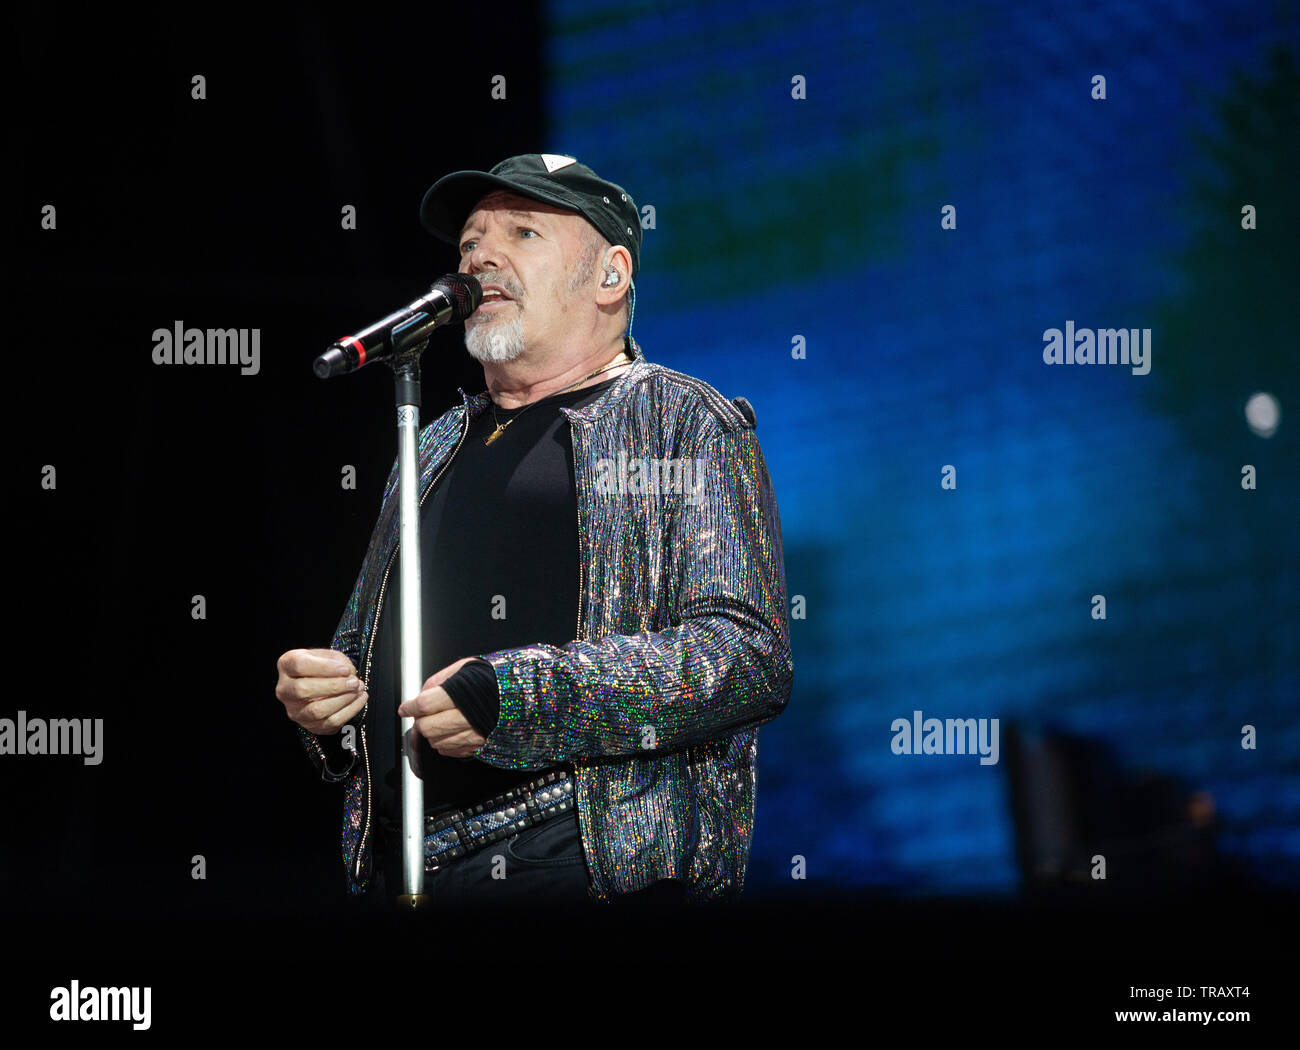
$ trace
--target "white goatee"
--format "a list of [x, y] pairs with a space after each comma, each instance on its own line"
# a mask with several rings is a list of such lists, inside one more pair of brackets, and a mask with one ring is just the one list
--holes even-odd
[[480, 321], [466, 331], [465, 342], [467, 350], [473, 358], [484, 363], [508, 362], [517, 359], [524, 351], [522, 318], [516, 311], [516, 316], [510, 320]]

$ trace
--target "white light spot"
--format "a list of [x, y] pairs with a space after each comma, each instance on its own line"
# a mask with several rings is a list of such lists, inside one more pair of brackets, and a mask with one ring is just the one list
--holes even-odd
[[1280, 405], [1275, 397], [1265, 392], [1257, 392], [1248, 399], [1245, 408], [1246, 420], [1253, 432], [1259, 436], [1267, 438], [1272, 436], [1276, 431], [1280, 422]]

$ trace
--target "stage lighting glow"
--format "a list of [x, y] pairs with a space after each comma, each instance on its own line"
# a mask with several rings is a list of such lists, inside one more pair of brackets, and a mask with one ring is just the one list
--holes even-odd
[[1246, 420], [1253, 432], [1259, 436], [1267, 438], [1272, 436], [1277, 429], [1280, 421], [1280, 405], [1276, 398], [1267, 393], [1257, 392], [1248, 399], [1245, 408]]

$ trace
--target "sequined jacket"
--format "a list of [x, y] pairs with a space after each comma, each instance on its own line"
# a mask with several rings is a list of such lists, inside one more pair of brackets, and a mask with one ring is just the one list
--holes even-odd
[[[580, 409], [561, 408], [571, 425], [579, 531], [579, 609], [573, 642], [560, 646], [538, 644], [480, 655], [495, 668], [500, 696], [499, 720], [477, 758], [496, 767], [527, 770], [569, 760], [575, 769], [575, 799], [593, 897], [605, 900], [667, 878], [686, 880], [688, 901], [733, 898], [743, 889], [753, 829], [759, 726], [782, 712], [794, 680], [778, 506], [751, 419], [706, 382], [646, 361], [640, 347], [628, 336], [635, 361], [600, 398]], [[331, 644], [369, 678], [372, 636], [398, 549], [397, 463], [393, 465], [361, 570]], [[346, 782], [342, 843], [348, 893], [364, 893], [371, 875], [373, 819], [366, 731], [369, 705], [355, 717], [357, 748], [345, 753], [346, 767], [332, 768], [316, 736], [299, 728], [300, 740], [326, 782]], [[461, 389], [462, 402], [420, 430], [421, 504], [464, 440], [471, 420], [489, 404], [486, 391], [468, 398]], [[692, 463], [699, 491], [634, 493], [636, 459]]]

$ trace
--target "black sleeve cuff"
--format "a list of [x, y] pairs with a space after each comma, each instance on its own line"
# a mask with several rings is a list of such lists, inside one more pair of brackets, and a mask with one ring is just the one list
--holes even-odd
[[495, 728], [499, 718], [499, 693], [495, 672], [491, 664], [481, 659], [475, 659], [465, 664], [454, 674], [443, 683], [443, 688], [476, 732], [486, 738]]

